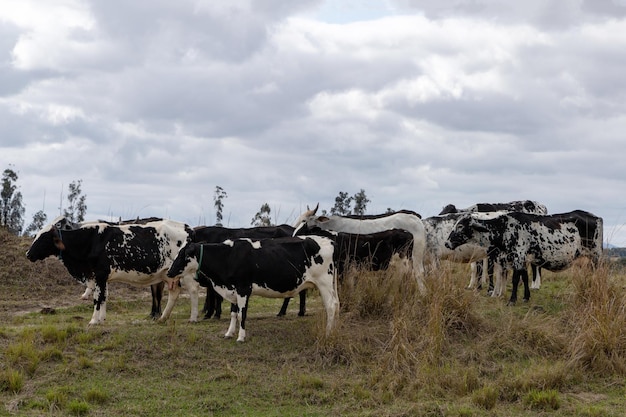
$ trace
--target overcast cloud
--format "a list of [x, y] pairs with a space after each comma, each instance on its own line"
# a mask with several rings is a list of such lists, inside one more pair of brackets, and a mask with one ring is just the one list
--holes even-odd
[[51, 221], [59, 212], [59, 197], [71, 181], [82, 179], [89, 220], [161, 216], [197, 225], [215, 223], [213, 193], [217, 184], [225, 190], [224, 219], [227, 226], [246, 227], [264, 202], [270, 204], [275, 223], [291, 223], [308, 204], [330, 209], [339, 190], [354, 194], [363, 188], [370, 200], [368, 214], [382, 213], [388, 208], [415, 210], [425, 217], [437, 214], [448, 202], [463, 207], [476, 203], [532, 199], [544, 203], [553, 214], [582, 208], [604, 218], [606, 242], [626, 247], [626, 173], [622, 165], [626, 149], [626, 0], [528, 0], [523, 2], [494, 0], [282, 1], [277, 0], [177, 1], [0, 0], [0, 170], [11, 167], [17, 172], [26, 210], [26, 226], [42, 206]]

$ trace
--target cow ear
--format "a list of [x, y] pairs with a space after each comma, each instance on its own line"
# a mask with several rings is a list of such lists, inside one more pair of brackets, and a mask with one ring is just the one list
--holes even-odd
[[321, 223], [326, 222], [330, 220], [328, 217], [324, 216], [320, 216], [316, 219], [318, 220], [316, 221], [323, 222]]

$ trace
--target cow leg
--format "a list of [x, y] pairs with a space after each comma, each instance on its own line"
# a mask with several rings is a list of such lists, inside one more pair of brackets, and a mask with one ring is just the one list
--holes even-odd
[[516, 304], [517, 298], [517, 286], [518, 288], [521, 272], [520, 270], [515, 269], [513, 270], [512, 283], [512, 290], [510, 299], [507, 305], [511, 306]]
[[[231, 324], [229, 328], [229, 332], [227, 332], [226, 337], [232, 337], [234, 334], [234, 328], [231, 334], [230, 332], [233, 325], [233, 309], [236, 309], [235, 317], [239, 322], [239, 331], [238, 335], [237, 342], [244, 342], [246, 335], [246, 321], [248, 305], [250, 295], [240, 295], [238, 292], [237, 297], [237, 303], [235, 308], [231, 307]], [[251, 287], [249, 291], [251, 294]]]
[[533, 276], [531, 287], [531, 289], [540, 289], [541, 283], [541, 268], [535, 265], [531, 265], [532, 272]]
[[418, 285], [418, 290], [423, 294], [425, 293], [426, 289], [424, 281], [425, 275], [424, 260], [425, 246], [425, 242], [422, 242], [418, 239], [414, 239], [412, 255], [411, 259], [415, 277]]
[[161, 314], [161, 303], [165, 282], [161, 282], [156, 284], [151, 285], [152, 304], [151, 315], [150, 313], [151, 318], [155, 320], [158, 319]]
[[337, 276], [336, 272], [330, 277], [333, 277], [332, 281], [327, 279], [319, 280], [315, 283], [318, 289], [327, 314], [326, 334], [329, 335], [334, 326], [334, 321], [338, 312], [339, 312], [340, 306], [337, 289]]
[[199, 289], [199, 285], [197, 281], [193, 277], [189, 276], [183, 276], [180, 281], [182, 285], [189, 294], [190, 296], [191, 308], [191, 312], [189, 322], [194, 323], [198, 321], [198, 304], [199, 294], [198, 296]]
[[203, 311], [205, 312], [204, 319], [208, 319], [214, 316], [217, 320], [221, 317], [223, 297], [215, 291], [214, 287], [211, 284], [207, 289], [207, 294]]
[[173, 309], [175, 303], [180, 294], [181, 290], [180, 284], [179, 282], [174, 284], [173, 288], [170, 288], [168, 292], [168, 300], [165, 308], [162, 314], [158, 320], [158, 322], [165, 322], [170, 316]]
[[480, 289], [481, 285], [478, 281], [478, 263], [476, 262], [471, 262], [470, 265], [470, 280], [467, 289], [473, 289], [475, 288]]
[[86, 288], [84, 292], [81, 296], [82, 301], [83, 300], [89, 300], [89, 299], [93, 294], [93, 293], [95, 286], [95, 280], [92, 279], [88, 279], [86, 283]]
[[204, 319], [208, 319], [212, 317], [216, 310], [216, 292], [212, 285], [208, 285], [207, 289], [205, 301], [203, 309], [204, 315]]
[[307, 289], [303, 290], [299, 293], [300, 300], [298, 316], [305, 316], [306, 310], [306, 295]]
[[521, 276], [524, 287], [524, 296], [523, 300], [524, 302], [528, 302], [530, 298], [529, 278], [527, 269], [524, 266], [524, 269], [520, 271]]
[[288, 306], [289, 302], [291, 298], [289, 297], [288, 297], [284, 299], [284, 300], [280, 310], [277, 315], [279, 317], [285, 316]]
[[486, 269], [486, 273], [487, 274], [483, 273], [483, 277], [487, 276], [488, 278], [488, 293], [493, 293], [494, 289], [494, 273], [495, 263], [492, 259], [486, 258], [483, 262], [483, 268]]
[[95, 286], [93, 294], [94, 300], [94, 309], [92, 317], [88, 325], [93, 325], [101, 323], [106, 319], [106, 300], [108, 293], [108, 288], [107, 284], [106, 279], [104, 280], [95, 282]]
[[494, 262], [494, 272], [495, 280], [493, 292], [491, 294], [492, 297], [499, 297], [504, 294], [504, 290], [506, 279], [506, 272], [502, 266], [498, 262]]
[[239, 309], [237, 305], [238, 304], [231, 303], [231, 317], [229, 327], [224, 337], [227, 338], [232, 338], [234, 335], [236, 331], [237, 327], [237, 320]]

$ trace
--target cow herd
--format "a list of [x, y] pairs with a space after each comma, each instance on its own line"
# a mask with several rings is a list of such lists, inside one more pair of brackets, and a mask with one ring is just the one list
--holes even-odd
[[139, 287], [151, 286], [153, 297], [152, 315], [156, 318], [160, 313], [160, 303], [164, 285], [169, 285], [167, 305], [158, 319], [167, 320], [182, 289], [189, 293], [191, 304], [190, 322], [198, 321], [198, 291], [200, 286], [207, 287], [206, 318], [212, 314], [220, 317], [222, 297], [231, 303], [231, 321], [225, 336], [245, 341], [248, 304], [252, 295], [286, 299], [279, 314], [284, 314], [290, 297], [300, 294], [300, 315], [305, 314], [305, 289], [317, 287], [326, 312], [326, 332], [331, 332], [339, 309], [338, 283], [350, 262], [371, 270], [387, 269], [394, 254], [409, 259], [418, 288], [425, 292], [424, 279], [436, 273], [443, 260], [472, 264], [471, 288], [478, 287], [492, 272], [496, 282], [490, 290], [493, 297], [504, 294], [506, 271], [512, 271], [513, 286], [509, 303], [516, 302], [519, 279], [524, 283], [524, 301], [530, 298], [527, 266], [533, 267], [533, 280], [537, 286], [540, 281], [539, 269], [558, 271], [568, 268], [579, 257], [589, 257], [595, 267], [602, 254], [602, 219], [582, 210], [549, 215], [545, 206], [534, 201], [516, 201], [502, 204], [479, 204], [460, 210], [450, 204], [438, 215], [423, 219], [417, 213], [405, 210], [375, 216], [333, 216], [317, 215], [318, 207], [308, 209], [291, 226], [287, 225], [235, 229], [213, 226], [190, 227], [184, 223], [156, 218], [140, 219], [115, 223], [103, 221], [73, 223], [61, 216], [38, 232], [26, 255], [33, 262], [52, 256], [58, 257], [73, 277], [88, 286], [83, 298], [92, 294], [94, 307], [90, 325], [101, 323], [105, 317], [108, 282], [125, 282]]

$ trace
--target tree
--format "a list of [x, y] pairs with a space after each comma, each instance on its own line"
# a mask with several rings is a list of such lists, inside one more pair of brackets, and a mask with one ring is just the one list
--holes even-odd
[[2, 181], [2, 189], [0, 192], [0, 226], [6, 227], [9, 232], [14, 234], [19, 235], [23, 227], [24, 222], [23, 218], [25, 210], [22, 201], [22, 194], [18, 190], [16, 183], [18, 175], [14, 170], [8, 168], [3, 172]]
[[71, 221], [76, 223], [84, 221], [87, 208], [85, 203], [86, 199], [86, 195], [82, 195], [81, 184], [82, 186], [82, 179], [77, 181], [72, 181], [69, 185], [69, 192], [67, 197], [68, 201], [68, 207], [64, 210], [63, 215]]
[[367, 205], [370, 201], [366, 196], [364, 189], [362, 189], [356, 194], [355, 194], [353, 198], [354, 202], [353, 214], [358, 215], [364, 215], [366, 211]]
[[222, 222], [223, 218], [223, 199], [227, 198], [227, 194], [222, 187], [216, 186], [214, 194], [214, 206], [216, 210], [216, 226], [223, 226]]
[[33, 219], [30, 225], [25, 229], [24, 234], [25, 235], [31, 236], [43, 228], [47, 220], [47, 216], [42, 209], [33, 215]]
[[256, 213], [251, 222], [251, 225], [256, 226], [272, 226], [271, 219], [271, 214], [270, 216], [271, 211], [270, 207], [268, 203], [264, 203], [261, 207], [258, 213]]
[[338, 196], [335, 198], [335, 202], [334, 206], [330, 210], [331, 215], [349, 215], [351, 211], [351, 203], [354, 197], [350, 197], [347, 192], [340, 191]]

